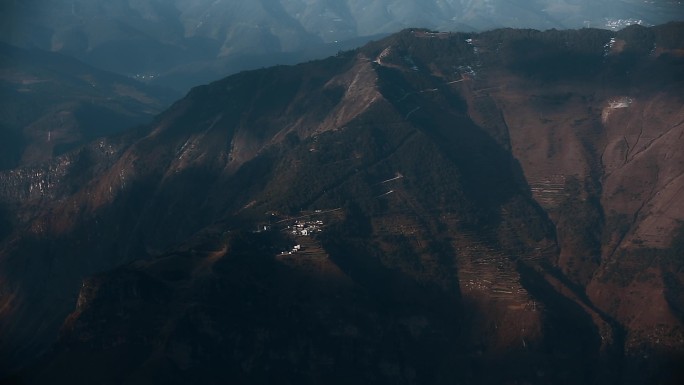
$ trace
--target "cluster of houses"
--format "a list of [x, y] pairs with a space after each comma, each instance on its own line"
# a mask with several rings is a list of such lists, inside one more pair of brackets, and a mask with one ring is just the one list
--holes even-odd
[[292, 225], [287, 228], [291, 230], [291, 234], [297, 236], [310, 236], [314, 234], [322, 231], [323, 221], [319, 220], [314, 221], [297, 221]]
[[293, 247], [290, 251], [283, 251], [282, 250], [281, 255], [291, 255], [296, 253], [302, 250], [302, 249], [301, 245], [298, 244], [294, 246]]
[[605, 28], [613, 30], [619, 30], [632, 25], [642, 25], [644, 24], [643, 20], [639, 19], [630, 18], [624, 19], [611, 19], [605, 18]]

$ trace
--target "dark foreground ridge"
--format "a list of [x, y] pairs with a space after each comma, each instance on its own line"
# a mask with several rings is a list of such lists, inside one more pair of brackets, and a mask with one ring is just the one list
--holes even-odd
[[0, 174], [0, 334], [3, 369], [18, 383], [334, 383], [621, 384], [678, 383], [684, 350], [684, 207], [682, 201], [684, 166], [684, 24], [647, 28], [636, 26], [618, 32], [590, 29], [571, 31], [498, 30], [474, 35], [411, 29], [326, 60], [246, 72], [195, 89], [143, 129], [93, 142], [40, 167], [14, 169]]

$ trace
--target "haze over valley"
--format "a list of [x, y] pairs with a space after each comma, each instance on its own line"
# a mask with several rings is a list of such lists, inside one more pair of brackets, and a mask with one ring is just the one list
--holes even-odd
[[383, 0], [366, 1], [346, 0], [134, 0], [9, 0], [2, 3], [0, 40], [17, 46], [57, 52], [74, 57], [96, 67], [132, 77], [145, 82], [173, 88], [184, 94], [191, 87], [243, 70], [279, 64], [291, 64], [332, 55], [341, 50], [352, 49], [372, 39], [407, 28], [420, 27], [443, 31], [480, 31], [497, 28], [572, 29], [590, 27], [617, 30], [633, 24], [650, 26], [684, 18], [684, 7], [680, 1], [668, 0], [647, 1], [637, 0]]

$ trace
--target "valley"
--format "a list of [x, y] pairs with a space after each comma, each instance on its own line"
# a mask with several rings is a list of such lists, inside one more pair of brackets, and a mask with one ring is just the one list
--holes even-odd
[[444, 31], [482, 31], [500, 28], [568, 29], [597, 28], [616, 31], [631, 25], [651, 26], [682, 19], [684, 5], [680, 1], [603, 0], [599, 2], [586, 0], [376, 0], [371, 5], [357, 0], [165, 0], [25, 0], [0, 3], [0, 41], [23, 48], [36, 48], [69, 56], [93, 66], [150, 84], [173, 89], [182, 95], [192, 87], [241, 71], [324, 58], [340, 51], [352, 49], [405, 28], [421, 27]]

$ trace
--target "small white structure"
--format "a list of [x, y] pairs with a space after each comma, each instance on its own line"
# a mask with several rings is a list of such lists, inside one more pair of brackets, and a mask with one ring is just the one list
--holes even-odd
[[629, 108], [633, 102], [633, 99], [632, 99], [628, 97], [622, 97], [609, 101], [609, 108], [615, 109], [620, 108]]

